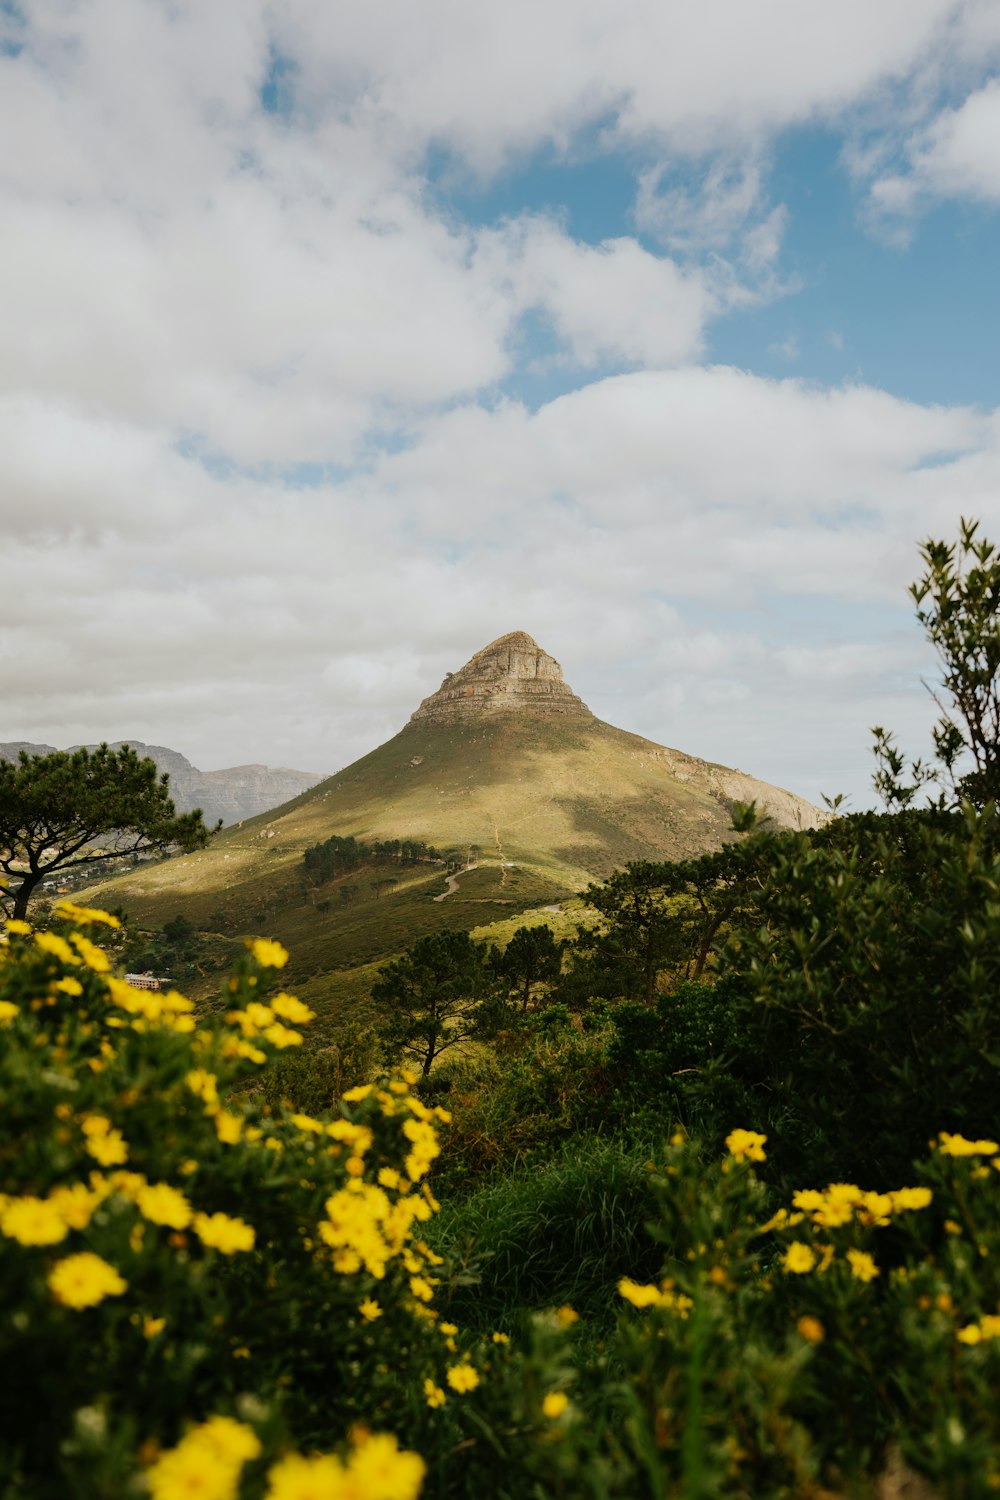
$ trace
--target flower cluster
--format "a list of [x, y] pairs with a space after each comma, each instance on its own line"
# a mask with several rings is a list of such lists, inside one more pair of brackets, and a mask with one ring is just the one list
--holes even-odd
[[[396, 1445], [408, 1420], [396, 1397], [402, 1370], [419, 1394], [419, 1426], [478, 1387], [481, 1367], [433, 1307], [440, 1259], [420, 1236], [437, 1207], [427, 1181], [447, 1112], [426, 1107], [414, 1093], [412, 1073], [350, 1092], [331, 1115], [315, 1116], [258, 1103], [254, 1080], [271, 1056], [300, 1043], [314, 1012], [292, 994], [267, 990], [288, 955], [270, 939], [252, 940], [227, 990], [225, 1011], [205, 1014], [180, 993], [138, 990], [116, 975], [91, 926], [115, 926], [84, 907], [61, 908], [64, 927], [38, 932], [28, 923], [11, 923], [0, 951], [0, 1094], [16, 1150], [0, 1151], [0, 1268], [13, 1318], [7, 1357], [16, 1365], [46, 1370], [46, 1387], [0, 1416], [0, 1452], [52, 1455], [52, 1476], [31, 1469], [39, 1495], [57, 1491], [61, 1446], [73, 1442], [74, 1412], [98, 1411], [142, 1445], [153, 1500], [195, 1493], [208, 1500], [237, 1493], [244, 1465], [254, 1463], [254, 1491], [279, 1500], [312, 1493], [402, 1500], [418, 1490], [422, 1462]], [[311, 1425], [322, 1408], [333, 1447], [359, 1422], [398, 1430], [356, 1440], [347, 1458], [280, 1456], [299, 1419]], [[231, 1409], [248, 1394], [268, 1413], [263, 1454], [253, 1452], [254, 1430], [223, 1416], [176, 1435], [205, 1409]], [[31, 1436], [44, 1408], [50, 1427], [43, 1442]], [[117, 1478], [122, 1493], [133, 1482], [126, 1467]]]
[[638, 1283], [629, 1278], [622, 1278], [618, 1284], [618, 1294], [633, 1306], [639, 1309], [654, 1307], [676, 1312], [681, 1318], [686, 1318], [693, 1304], [692, 1298], [676, 1291], [674, 1280], [666, 1278], [659, 1285], [643, 1284]]
[[[864, 1233], [870, 1229], [889, 1225], [895, 1215], [928, 1208], [934, 1195], [927, 1186], [907, 1187], [883, 1193], [864, 1190], [851, 1183], [831, 1183], [824, 1189], [802, 1189], [793, 1194], [791, 1211], [782, 1207], [759, 1231], [782, 1235], [803, 1225], [809, 1232], [807, 1239], [796, 1237], [787, 1242], [780, 1258], [780, 1265], [786, 1273], [797, 1276], [826, 1273], [837, 1258], [836, 1240], [827, 1237], [829, 1232], [852, 1226]], [[880, 1276], [880, 1269], [869, 1251], [855, 1244], [844, 1245], [841, 1258], [853, 1278], [865, 1284]]]
[[[286, 1453], [268, 1467], [264, 1500], [391, 1500], [417, 1500], [426, 1468], [420, 1455], [400, 1449], [394, 1436], [358, 1430], [344, 1461], [335, 1455]], [[191, 1429], [177, 1446], [162, 1454], [148, 1470], [146, 1478], [152, 1500], [236, 1500], [244, 1465], [262, 1455], [262, 1442], [253, 1427], [229, 1417], [219, 1415]]]

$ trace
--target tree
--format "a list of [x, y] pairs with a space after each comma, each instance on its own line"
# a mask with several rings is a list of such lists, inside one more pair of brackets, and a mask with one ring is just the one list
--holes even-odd
[[577, 994], [582, 989], [594, 997], [635, 999], [652, 1005], [660, 972], [682, 961], [685, 946], [676, 901], [684, 886], [673, 865], [635, 862], [613, 873], [604, 884], [589, 886], [584, 893], [584, 899], [599, 911], [603, 920], [601, 928], [580, 931], [575, 946], [578, 957], [566, 984], [568, 994]]
[[[930, 1136], [943, 1129], [977, 1138], [993, 1132], [1000, 1079], [1000, 811], [1000, 557], [975, 524], [963, 520], [957, 544], [928, 540], [920, 549], [926, 572], [910, 589], [919, 619], [943, 666], [933, 759], [907, 766], [885, 730], [876, 730], [877, 786], [891, 811], [840, 817], [821, 830], [785, 836], [772, 844], [766, 879], [722, 957], [718, 1002], [730, 1008], [734, 1041], [730, 1073], [746, 1090], [745, 1116], [772, 1134], [773, 1160], [801, 1184], [805, 1170], [874, 1185], [894, 1182]], [[931, 784], [940, 789], [927, 808], [913, 805], [920, 789]]]
[[951, 701], [948, 705], [934, 692], [941, 715], [933, 731], [935, 762], [914, 761], [905, 780], [905, 763], [890, 734], [881, 728], [873, 730], [878, 767], [874, 784], [890, 808], [910, 805], [921, 787], [933, 782], [948, 788], [941, 803], [967, 801], [980, 808], [1000, 798], [1000, 556], [995, 545], [980, 536], [978, 522], [961, 520], [958, 543], [928, 539], [919, 549], [926, 571], [910, 588], [918, 619], [938, 655], [942, 669], [942, 689]]
[[163, 925], [162, 931], [164, 940], [171, 946], [180, 948], [188, 946], [196, 933], [195, 924], [182, 914], [178, 914]]
[[583, 893], [604, 919], [598, 928], [581, 930], [574, 945], [575, 965], [562, 988], [568, 997], [586, 993], [604, 998], [636, 1000], [653, 1007], [664, 974], [671, 975], [671, 984], [701, 978], [726, 929], [745, 920], [753, 910], [767, 876], [774, 843], [784, 837], [759, 825], [754, 805], [733, 805], [734, 830], [748, 836], [708, 854], [677, 862], [633, 862]]
[[200, 809], [178, 816], [169, 795], [169, 778], [148, 758], [140, 759], [128, 745], [114, 752], [105, 743], [96, 748], [34, 756], [21, 752], [17, 763], [0, 761], [0, 869], [21, 882], [7, 901], [11, 917], [23, 918], [36, 887], [57, 871], [105, 860], [122, 860], [139, 852], [177, 844], [185, 851], [204, 846], [209, 836]]
[[419, 1060], [423, 1074], [427, 1076], [436, 1058], [459, 1043], [478, 1035], [482, 1027], [481, 1003], [487, 989], [486, 946], [473, 941], [466, 932], [447, 930], [422, 937], [400, 959], [381, 967], [371, 993], [373, 1000], [387, 1007], [387, 1017], [380, 1029], [390, 1046]]
[[532, 927], [521, 927], [514, 934], [504, 951], [491, 950], [490, 963], [498, 978], [517, 999], [522, 1011], [526, 1011], [540, 984], [553, 984], [559, 979], [562, 965], [563, 944], [555, 939], [552, 929], [547, 925]]

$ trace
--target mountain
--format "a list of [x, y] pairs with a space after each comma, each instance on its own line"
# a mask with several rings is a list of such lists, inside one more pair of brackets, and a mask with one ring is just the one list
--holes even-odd
[[[732, 838], [731, 803], [751, 800], [780, 827], [804, 827], [824, 821], [827, 815], [791, 793], [611, 726], [596, 718], [566, 684], [559, 664], [523, 632], [514, 632], [488, 645], [421, 703], [401, 731], [371, 753], [272, 812], [223, 831], [204, 851], [140, 869], [91, 890], [89, 899], [126, 907], [137, 918], [157, 925], [182, 912], [203, 929], [234, 935], [258, 930], [281, 939], [293, 954], [287, 981], [314, 1005], [351, 990], [344, 971], [356, 971], [353, 993], [361, 995], [365, 974], [359, 970], [402, 950], [421, 933], [446, 926], [485, 930], [525, 912], [556, 911], [591, 881], [632, 860], [678, 858], [709, 850]], [[304, 850], [336, 834], [370, 841], [421, 840], [464, 866], [448, 880], [441, 863], [393, 864], [382, 858], [317, 890], [305, 882]]]
[[[226, 826], [253, 817], [285, 802], [318, 783], [322, 778], [316, 774], [255, 764], [208, 772], [199, 771], [183, 754], [163, 746], [151, 746], [138, 741], [117, 741], [110, 747], [116, 750], [127, 744], [141, 756], [153, 759], [159, 771], [169, 773], [171, 797], [178, 812], [186, 812], [201, 807], [206, 825], [214, 825], [220, 818]], [[27, 742], [0, 743], [0, 759], [15, 761], [22, 750], [33, 756], [54, 753], [55, 747]]]

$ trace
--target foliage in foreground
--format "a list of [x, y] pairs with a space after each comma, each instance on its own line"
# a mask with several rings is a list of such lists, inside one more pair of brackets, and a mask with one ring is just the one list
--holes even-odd
[[[269, 994], [285, 956], [278, 944], [255, 941], [230, 984], [228, 1014], [201, 1022], [183, 996], [135, 990], [113, 976], [86, 912], [66, 906], [62, 931], [37, 932], [15, 921], [0, 952], [0, 1268], [7, 1294], [0, 1318], [2, 1367], [19, 1372], [0, 1413], [0, 1485], [10, 1495], [222, 1500], [409, 1500], [418, 1492], [448, 1496], [737, 1499], [869, 1492], [891, 1446], [950, 1497], [984, 1497], [1000, 1487], [1000, 1284], [999, 1143], [944, 1133], [927, 1161], [888, 1193], [840, 1182], [799, 1190], [776, 1214], [755, 1171], [766, 1156], [763, 1134], [731, 1130], [722, 1160], [708, 1161], [680, 1134], [649, 1163], [643, 1191], [624, 1168], [620, 1188], [648, 1210], [653, 1248], [620, 1240], [617, 1321], [596, 1340], [571, 1306], [540, 1313], [525, 1331], [512, 1303], [507, 1326], [465, 1337], [442, 1307], [452, 1273], [421, 1237], [437, 1206], [426, 1184], [446, 1117], [416, 1098], [406, 1076], [353, 1088], [329, 1117], [266, 1108], [231, 1091], [299, 1041], [310, 1012], [289, 994]], [[552, 1180], [517, 1229], [529, 1246], [560, 1183]]]

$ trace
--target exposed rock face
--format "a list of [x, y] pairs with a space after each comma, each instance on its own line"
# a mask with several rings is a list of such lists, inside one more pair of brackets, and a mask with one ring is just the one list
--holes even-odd
[[423, 701], [411, 717], [411, 721], [458, 722], [493, 714], [513, 712], [532, 715], [557, 715], [589, 720], [593, 718], [590, 711], [565, 683], [559, 663], [540, 648], [530, 635], [519, 631], [505, 635], [478, 652], [458, 672], [447, 675], [440, 689]]
[[[127, 743], [139, 756], [153, 759], [159, 771], [168, 773], [170, 795], [178, 813], [201, 808], [206, 824], [213, 825], [220, 819], [228, 825], [268, 811], [306, 791], [323, 779], [320, 775], [283, 768], [277, 769], [255, 764], [208, 772], [199, 771], [185, 756], [167, 747], [150, 745], [135, 741], [119, 741], [110, 746], [114, 751]], [[52, 746], [22, 742], [0, 743], [0, 758], [15, 761], [22, 749], [32, 756], [54, 753]]]

